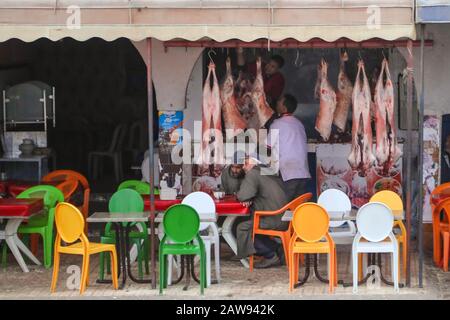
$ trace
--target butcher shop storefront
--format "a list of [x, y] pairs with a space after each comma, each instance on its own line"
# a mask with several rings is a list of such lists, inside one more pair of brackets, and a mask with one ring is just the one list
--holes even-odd
[[[403, 201], [404, 215], [400, 230], [404, 235], [401, 279], [409, 287], [412, 282], [422, 284], [422, 244], [414, 245], [421, 236], [421, 215], [419, 182], [419, 120], [418, 91], [415, 85], [413, 47], [433, 45], [417, 35], [414, 23], [414, 7], [411, 1], [383, 1], [381, 5], [374, 6], [374, 1], [321, 1], [320, 6], [311, 6], [312, 1], [170, 1], [170, 7], [163, 1], [115, 1], [102, 1], [58, 1], [56, 8], [53, 1], [24, 1], [35, 7], [25, 18], [21, 9], [4, 3], [0, 15], [0, 41], [15, 39], [31, 42], [44, 37], [56, 42], [69, 37], [81, 42], [95, 37], [110, 41], [122, 38], [129, 39], [138, 50], [147, 66], [147, 86], [149, 141], [149, 161], [151, 196], [155, 187], [181, 195], [186, 195], [194, 191], [204, 191], [212, 194], [222, 190], [221, 175], [224, 166], [231, 163], [237, 149], [253, 155], [270, 167], [271, 155], [267, 153], [266, 143], [269, 132], [263, 129], [275, 112], [276, 97], [289, 93], [298, 103], [294, 114], [303, 124], [307, 138], [308, 167], [311, 177], [306, 189], [312, 193], [314, 203], [325, 190], [338, 189], [350, 198], [352, 208], [358, 210], [378, 191], [389, 190], [399, 195]], [[263, 82], [263, 67], [274, 55], [282, 58], [279, 71], [284, 80], [279, 93], [267, 99]], [[411, 256], [420, 253], [419, 267], [411, 281]], [[257, 67], [251, 71], [241, 65], [242, 57]], [[152, 204], [150, 221], [153, 237], [155, 208]], [[154, 117], [152, 99], [156, 100], [158, 116]], [[153, 132], [155, 123], [159, 124], [158, 137]], [[153, 272], [155, 257], [153, 250], [152, 259]]]

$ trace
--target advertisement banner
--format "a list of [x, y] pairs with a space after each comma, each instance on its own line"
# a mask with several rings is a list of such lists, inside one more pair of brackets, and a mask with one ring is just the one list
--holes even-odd
[[[324, 191], [331, 188], [340, 190], [348, 195], [354, 208], [359, 208], [369, 201], [370, 197], [377, 192], [383, 190], [391, 190], [402, 196], [402, 158], [400, 158], [387, 174], [383, 174], [381, 169], [376, 166], [372, 167], [366, 176], [360, 176], [357, 171], [352, 170], [347, 159], [351, 149], [351, 144], [319, 144], [316, 149], [317, 163], [316, 167], [317, 177], [317, 194], [318, 196]], [[403, 149], [403, 145], [399, 144], [399, 148]], [[372, 149], [375, 150], [375, 144]]]

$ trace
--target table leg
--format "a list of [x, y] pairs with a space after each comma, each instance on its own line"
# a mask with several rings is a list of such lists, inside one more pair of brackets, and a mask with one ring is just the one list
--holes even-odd
[[129, 241], [129, 237], [130, 227], [128, 223], [125, 228], [125, 248], [127, 264], [128, 271], [128, 275], [131, 280], [137, 283], [151, 283], [151, 279], [138, 279], [133, 276], [131, 269], [131, 263], [130, 254], [129, 247], [130, 249]]
[[[375, 258], [375, 254], [373, 253], [368, 253], [368, 267], [376, 264]], [[358, 281], [358, 286], [359, 286], [366, 283], [371, 275], [370, 273], [369, 273], [365, 275], [365, 276], [362, 280]], [[341, 280], [337, 282], [339, 283], [337, 284], [342, 284], [344, 288], [345, 287], [353, 286], [353, 282], [345, 283]], [[381, 272], [381, 267], [380, 269], [380, 274]]]
[[305, 254], [305, 277], [304, 275], [303, 279], [299, 280], [297, 284], [294, 285], [294, 288], [296, 288], [300, 286], [305, 284], [309, 277], [310, 273], [310, 254]]
[[[394, 283], [385, 279], [382, 271], [381, 260], [381, 253], [377, 253], [376, 256], [377, 263], [376, 263], [379, 269], [380, 273], [380, 277], [381, 281], [387, 285], [392, 286], [394, 286]], [[400, 283], [399, 284], [399, 288], [403, 288], [404, 286], [404, 284]]]
[[29, 270], [19, 250], [19, 249], [35, 263], [39, 265], [41, 264], [37, 259], [22, 242], [17, 235], [17, 230], [21, 223], [23, 219], [9, 219], [5, 227], [5, 240], [8, 246], [13, 254], [19, 265], [24, 272], [29, 272]]
[[[239, 216], [235, 215], [230, 215], [225, 218], [225, 219], [222, 226], [222, 235], [225, 240], [236, 255], [237, 253], [237, 244], [236, 239], [233, 235], [232, 232], [232, 228], [236, 219]], [[241, 263], [245, 266], [243, 267], [249, 268], [248, 260], [244, 259], [240, 259]]]
[[[119, 279], [121, 274], [122, 276], [122, 282], [119, 286], [119, 289], [123, 289], [124, 286], [126, 281], [126, 270], [125, 255], [122, 244], [123, 244], [122, 233], [122, 228], [121, 223], [114, 223], [115, 230], [116, 234], [116, 251], [118, 256], [117, 263], [118, 277]], [[105, 284], [106, 283], [112, 283], [112, 280], [103, 280], [97, 279], [97, 283]]]

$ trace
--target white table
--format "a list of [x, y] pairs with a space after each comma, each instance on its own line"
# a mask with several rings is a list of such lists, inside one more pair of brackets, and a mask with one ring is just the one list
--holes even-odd
[[8, 220], [6, 224], [5, 229], [0, 231], [0, 240], [5, 240], [7, 244], [10, 249], [23, 272], [29, 272], [28, 266], [26, 264], [20, 252], [21, 251], [33, 262], [37, 265], [42, 265], [39, 261], [18, 237], [17, 231], [22, 222], [36, 215], [45, 213], [45, 210], [31, 214], [28, 216], [1, 216], [0, 212], [0, 219]]

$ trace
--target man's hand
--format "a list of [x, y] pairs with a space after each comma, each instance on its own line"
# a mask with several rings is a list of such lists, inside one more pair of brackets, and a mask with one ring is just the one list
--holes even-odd
[[249, 207], [253, 204], [252, 203], [251, 201], [247, 201], [245, 202], [241, 202], [242, 205], [248, 208]]

